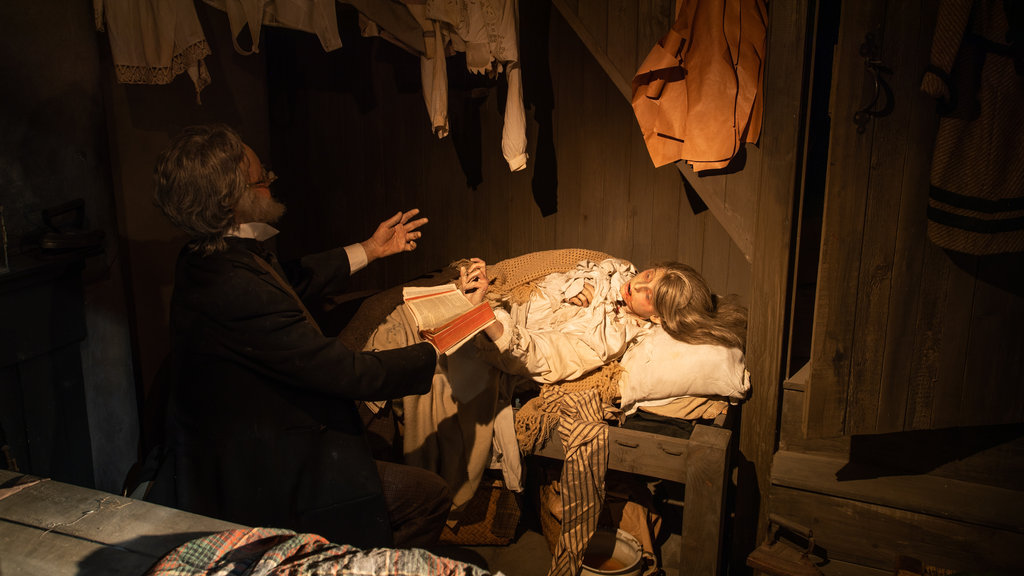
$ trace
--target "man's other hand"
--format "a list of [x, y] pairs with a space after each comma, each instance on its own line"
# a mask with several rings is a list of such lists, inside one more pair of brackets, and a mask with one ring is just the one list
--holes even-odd
[[416, 240], [422, 237], [422, 233], [416, 229], [429, 222], [427, 218], [412, 219], [419, 214], [419, 209], [414, 209], [404, 212], [399, 212], [379, 225], [371, 238], [361, 243], [366, 252], [367, 260], [371, 261], [401, 252], [414, 250], [417, 245]]

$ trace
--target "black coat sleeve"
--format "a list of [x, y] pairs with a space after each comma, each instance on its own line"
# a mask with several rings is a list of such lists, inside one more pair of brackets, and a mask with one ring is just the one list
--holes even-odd
[[[349, 350], [337, 338], [326, 337], [308, 320], [295, 298], [270, 274], [258, 266], [251, 252], [235, 250], [205, 258], [190, 254], [179, 268], [172, 313], [177, 344], [199, 363], [205, 360], [229, 361], [267, 378], [307, 391], [358, 400], [382, 400], [426, 392], [429, 388], [437, 354], [428, 343], [382, 352], [361, 352]], [[307, 289], [329, 277], [320, 266]], [[347, 258], [342, 257], [343, 265], [347, 267]]]

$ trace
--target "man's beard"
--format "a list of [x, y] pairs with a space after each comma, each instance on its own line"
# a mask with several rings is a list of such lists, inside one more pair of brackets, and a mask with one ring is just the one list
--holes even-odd
[[263, 195], [249, 192], [242, 197], [235, 209], [236, 221], [240, 223], [251, 222], [275, 223], [283, 216], [286, 211], [285, 205], [269, 195]]

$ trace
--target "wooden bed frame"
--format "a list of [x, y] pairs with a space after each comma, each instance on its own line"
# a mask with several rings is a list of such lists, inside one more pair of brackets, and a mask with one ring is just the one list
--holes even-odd
[[[680, 550], [680, 576], [710, 576], [719, 574], [725, 513], [725, 491], [729, 462], [729, 446], [732, 433], [726, 426], [725, 413], [711, 425], [696, 424], [689, 440], [619, 427], [609, 427], [609, 469], [647, 476], [685, 484], [685, 495]], [[560, 440], [551, 437], [535, 455], [564, 460], [564, 452]]]

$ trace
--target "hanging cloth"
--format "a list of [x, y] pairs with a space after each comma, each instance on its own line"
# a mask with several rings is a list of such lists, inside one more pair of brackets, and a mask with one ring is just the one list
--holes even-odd
[[502, 152], [512, 172], [524, 169], [528, 160], [525, 113], [522, 89], [522, 78], [518, 50], [518, 4], [516, 0], [403, 0], [422, 24], [426, 46], [421, 66], [425, 99], [435, 135], [442, 138], [448, 134], [447, 103], [447, 78], [445, 56], [455, 52], [465, 52], [468, 71], [493, 77], [504, 73], [508, 87], [506, 98], [502, 136]]
[[117, 81], [124, 84], [166, 85], [183, 72], [187, 72], [195, 87], [197, 102], [201, 92], [211, 81], [204, 59], [212, 53], [204, 35], [192, 0], [93, 0], [96, 30], [107, 32]]
[[424, 53], [424, 41], [420, 24], [408, 8], [405, 3], [393, 1], [383, 2], [379, 0], [337, 0], [355, 8], [359, 14], [359, 24], [361, 36], [365, 37], [378, 36], [403, 49], [410, 53], [418, 56]]
[[999, 0], [945, 0], [940, 5], [928, 70], [922, 81], [922, 91], [938, 99], [941, 116], [932, 158], [928, 212], [928, 234], [931, 241], [942, 248], [974, 255], [986, 255], [1024, 251], [1024, 107], [1024, 60], [1021, 56], [1024, 45], [1024, 13], [1018, 3]]
[[[204, 0], [207, 4], [227, 13], [234, 47], [239, 54], [248, 55], [259, 52], [262, 25], [282, 27], [312, 33], [317, 35], [325, 51], [332, 51], [342, 46], [337, 25], [335, 0]], [[238, 42], [246, 27], [248, 31], [250, 49], [246, 49]]]
[[675, 21], [664, 37], [656, 44], [640, 67], [632, 82], [632, 105], [653, 162], [656, 168], [682, 159], [688, 161], [696, 171], [724, 168], [746, 142], [756, 143], [760, 133], [762, 112], [761, 85], [765, 47], [767, 14], [765, 0], [677, 0]]

